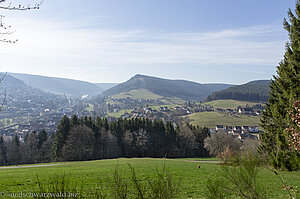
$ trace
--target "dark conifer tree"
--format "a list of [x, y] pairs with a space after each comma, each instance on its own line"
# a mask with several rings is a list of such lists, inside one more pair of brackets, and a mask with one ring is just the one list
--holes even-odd
[[80, 121], [78, 117], [75, 115], [74, 114], [71, 118], [70, 123], [71, 127], [77, 126], [80, 125]]
[[7, 164], [6, 151], [5, 141], [4, 140], [2, 136], [0, 136], [0, 166], [3, 166]]
[[54, 146], [54, 158], [57, 159], [61, 157], [61, 152], [64, 145], [66, 141], [70, 128], [70, 119], [66, 116], [64, 116], [60, 122], [60, 123], [57, 128], [57, 131], [55, 135]]
[[291, 110], [293, 102], [300, 99], [300, 1], [297, 0], [296, 5], [296, 11], [294, 15], [290, 9], [288, 12], [288, 16], [289, 20], [284, 19], [284, 28], [289, 32], [289, 41], [286, 45], [286, 51], [283, 59], [277, 68], [277, 74], [272, 81], [270, 85], [270, 97], [265, 111], [262, 116], [261, 124], [265, 132], [262, 136], [263, 145], [262, 150], [265, 150], [269, 152], [273, 165], [278, 168], [285, 168], [289, 170], [295, 170], [300, 169], [300, 156], [295, 152], [297, 151], [291, 149], [288, 144], [288, 134], [286, 130], [290, 121], [287, 111]]
[[43, 130], [39, 132], [38, 135], [38, 147], [37, 145], [38, 149], [40, 149], [42, 145], [46, 140], [47, 142], [48, 136], [45, 130]]
[[7, 164], [20, 164], [21, 162], [20, 157], [21, 159], [20, 148], [20, 142], [18, 136], [16, 135], [12, 140], [8, 141], [7, 146]]
[[93, 131], [89, 127], [82, 125], [80, 126], [72, 127], [70, 130], [62, 150], [62, 154], [63, 160], [73, 161], [78, 160], [89, 160], [93, 159], [94, 147], [95, 138], [94, 135]]

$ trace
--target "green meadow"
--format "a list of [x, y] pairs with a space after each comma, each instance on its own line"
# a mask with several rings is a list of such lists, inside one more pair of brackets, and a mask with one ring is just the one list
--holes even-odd
[[149, 91], [145, 89], [136, 89], [138, 90], [133, 90], [126, 92], [121, 93], [116, 95], [111, 96], [111, 99], [120, 99], [129, 98], [135, 100], [141, 100], [141, 99], [145, 100], [149, 99], [154, 100], [159, 100], [163, 103], [167, 105], [180, 104], [184, 104], [186, 101], [182, 99], [174, 97], [166, 97], [158, 95]]
[[[215, 162], [204, 162], [209, 160], [215, 161], [217, 159], [165, 159], [143, 158], [133, 158], [129, 159], [123, 158], [118, 159], [102, 160], [82, 162], [53, 163], [58, 165], [43, 167], [11, 168], [4, 168], [0, 169], [0, 191], [8, 193], [25, 192], [33, 192], [38, 190], [38, 178], [41, 184], [46, 186], [52, 183], [58, 177], [64, 175], [69, 182], [81, 186], [87, 190], [100, 182], [106, 182], [113, 173], [117, 166], [124, 179], [130, 180], [132, 172], [128, 165], [129, 164], [134, 168], [137, 176], [142, 182], [150, 178], [155, 178], [157, 171], [162, 171], [164, 167], [169, 171], [176, 182], [180, 183], [179, 190], [179, 198], [206, 198], [206, 184], [209, 179], [217, 179], [220, 175], [221, 167]], [[288, 198], [287, 192], [282, 189], [282, 185], [280, 179], [276, 176], [268, 169], [260, 169], [258, 181], [260, 185], [266, 192], [268, 198]], [[288, 184], [300, 187], [300, 172], [293, 172], [279, 171]], [[134, 189], [129, 183], [128, 189]], [[202, 162], [195, 162], [200, 160], [204, 161]]]
[[120, 118], [123, 114], [127, 113], [131, 113], [132, 110], [130, 109], [124, 109], [122, 110], [117, 111], [119, 112], [114, 113], [114, 112], [106, 114], [109, 116], [112, 117]]
[[236, 106], [246, 107], [247, 105], [251, 107], [252, 106], [256, 104], [261, 104], [259, 103], [252, 102], [246, 101], [230, 100], [215, 100], [213, 101], [208, 102], [202, 104], [204, 105], [210, 105], [214, 107], [215, 108], [221, 108], [228, 109], [226, 108], [234, 109], [238, 107]]
[[110, 98], [114, 99], [118, 99], [129, 98], [137, 100], [144, 99], [151, 99], [156, 100], [154, 99], [164, 98], [161, 96], [144, 89], [139, 89], [137, 90], [133, 90], [126, 92], [115, 95]]
[[233, 126], [240, 125], [247, 125], [252, 126], [250, 125], [258, 126], [260, 121], [260, 117], [256, 116], [238, 115], [239, 116], [233, 115], [229, 115], [225, 113], [213, 112], [201, 112], [197, 113], [194, 113], [183, 117], [188, 117], [190, 121], [191, 124], [194, 125], [205, 126], [209, 128], [213, 128], [217, 125]]

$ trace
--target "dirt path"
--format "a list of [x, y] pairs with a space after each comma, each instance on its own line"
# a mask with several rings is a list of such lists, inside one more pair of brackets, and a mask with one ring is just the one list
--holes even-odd
[[165, 160], [178, 161], [191, 162], [206, 163], [220, 163], [223, 161], [219, 161], [207, 160], [193, 160], [179, 159], [167, 159]]
[[[4, 166], [0, 167], [0, 171], [2, 169], [8, 169], [23, 168], [27, 168], [42, 167], [59, 166], [67, 164], [72, 164], [70, 163], [60, 163], [58, 164], [53, 164], [37, 165], [28, 165], [12, 166]], [[165, 159], [163, 160], [176, 161], [190, 162], [205, 163], [218, 163], [216, 164], [223, 162], [221, 161], [202, 160], [194, 160], [178, 159]]]
[[67, 163], [63, 164], [61, 163], [59, 164], [53, 164], [39, 165], [27, 165], [21, 166], [23, 165], [18, 166], [14, 166], [0, 167], [0, 169], [7, 169], [22, 168], [27, 168], [40, 167], [44, 167], [55, 166], [64, 165]]

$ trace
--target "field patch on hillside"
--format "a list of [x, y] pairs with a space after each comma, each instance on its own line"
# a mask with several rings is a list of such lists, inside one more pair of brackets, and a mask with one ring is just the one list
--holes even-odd
[[215, 128], [217, 124], [218, 125], [233, 126], [240, 126], [244, 125], [249, 126], [258, 126], [260, 121], [260, 117], [256, 116], [238, 115], [229, 115], [225, 113], [213, 112], [200, 112], [198, 113], [194, 113], [183, 117], [188, 117], [192, 125], [198, 125], [202, 127]]
[[250, 106], [250, 107], [256, 104], [260, 104], [261, 103], [257, 103], [246, 101], [230, 100], [216, 100], [212, 101], [203, 103], [203, 105], [210, 105], [214, 107], [215, 108], [231, 109], [235, 109], [237, 106], [246, 107], [246, 105]]
[[141, 99], [151, 99], [156, 100], [154, 99], [164, 98], [161, 96], [156, 94], [149, 91], [145, 89], [139, 89], [137, 90], [133, 90], [126, 92], [121, 93], [116, 95], [111, 96], [112, 99], [118, 99], [129, 98], [138, 100]]

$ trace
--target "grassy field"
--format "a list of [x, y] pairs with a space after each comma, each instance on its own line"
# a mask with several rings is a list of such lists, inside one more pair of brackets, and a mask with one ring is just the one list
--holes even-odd
[[[171, 160], [167, 159], [139, 158], [141, 159], [135, 158], [130, 159], [120, 158], [122, 159], [103, 160], [83, 162], [71, 162], [60, 165], [45, 167], [22, 168], [6, 169], [0, 169], [0, 192], [33, 192], [38, 189], [37, 176], [43, 184], [50, 184], [58, 176], [65, 174], [66, 178], [77, 185], [83, 184], [84, 188], [87, 188], [96, 185], [100, 180], [104, 181], [107, 179], [107, 175], [111, 175], [116, 165], [117, 165], [124, 177], [128, 179], [130, 178], [131, 171], [128, 165], [128, 163], [135, 168], [138, 177], [144, 181], [149, 178], [153, 177], [156, 173], [156, 169], [161, 170], [163, 169], [164, 165], [174, 177], [174, 179], [180, 181], [180, 185], [179, 198], [205, 198], [206, 194], [206, 184], [209, 179], [215, 179], [219, 176], [220, 168], [216, 163], [197, 162], [189, 161], [189, 159], [175, 159]], [[287, 194], [281, 187], [280, 179], [275, 176], [269, 169], [262, 169], [259, 173], [259, 182], [266, 191], [269, 198], [288, 198]], [[281, 174], [288, 183], [300, 187], [300, 172], [286, 172], [282, 171]], [[200, 164], [201, 168], [197, 168]]]
[[126, 92], [111, 96], [112, 99], [117, 99], [130, 98], [136, 100], [144, 99], [145, 100], [150, 99], [154, 100], [158, 99], [159, 100], [165, 104], [169, 105], [176, 104], [184, 104], [186, 101], [182, 99], [174, 97], [164, 97], [156, 94], [144, 89], [139, 89], [137, 90], [132, 90], [128, 92]]
[[247, 125], [249, 126], [253, 125], [258, 126], [259, 122], [260, 122], [260, 118], [255, 116], [240, 115], [238, 116], [229, 116], [228, 114], [215, 112], [201, 112], [197, 113], [194, 113], [184, 117], [189, 117], [190, 121], [190, 123], [194, 125], [205, 126], [209, 128], [213, 128], [217, 125], [234, 126], [239, 125], [239, 126], [243, 125]]
[[13, 124], [13, 119], [3, 118], [5, 119], [0, 119], [0, 123], [1, 127], [4, 127], [9, 126]]
[[155, 94], [147, 90], [143, 89], [140, 89], [136, 90], [132, 90], [128, 92], [121, 93], [116, 95], [114, 95], [110, 98], [114, 99], [118, 99], [127, 98], [127, 97], [130, 98], [137, 100], [142, 99], [151, 99], [155, 100], [156, 99], [163, 98], [162, 96]]
[[186, 101], [182, 99], [174, 97], [166, 97], [162, 99], [159, 100], [162, 102], [166, 104], [167, 105], [175, 105], [184, 104]]
[[94, 111], [94, 106], [92, 104], [88, 104], [88, 107], [84, 110], [89, 111]]
[[212, 101], [208, 102], [202, 104], [204, 105], [210, 105], [214, 107], [215, 108], [224, 108], [224, 109], [228, 108], [233, 109], [237, 107], [238, 106], [246, 107], [246, 105], [252, 106], [256, 104], [260, 104], [261, 103], [257, 103], [245, 101], [231, 100], [213, 100], [215, 101]]
[[132, 110], [130, 109], [126, 109], [122, 110], [117, 111], [119, 112], [113, 113], [115, 112], [111, 113], [106, 114], [111, 117], [120, 118], [121, 116], [122, 115], [126, 113], [131, 113]]

